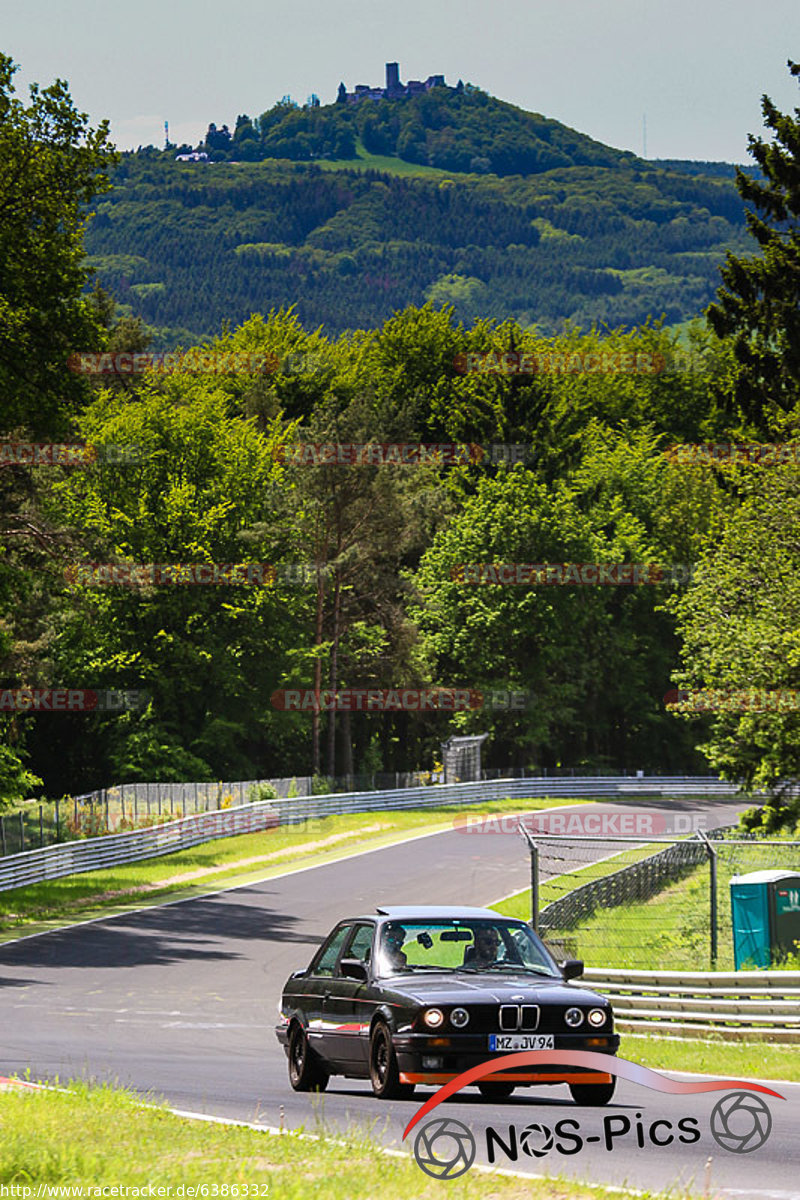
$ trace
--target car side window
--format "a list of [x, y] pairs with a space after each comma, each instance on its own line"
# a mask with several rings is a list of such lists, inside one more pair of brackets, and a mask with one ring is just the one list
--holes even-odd
[[324, 947], [313, 970], [313, 976], [332, 976], [338, 958], [346, 937], [351, 933], [352, 925], [344, 925], [333, 933]]
[[345, 957], [357, 959], [366, 964], [370, 961], [374, 929], [373, 924], [361, 924], [356, 927], [352, 938], [346, 952]]

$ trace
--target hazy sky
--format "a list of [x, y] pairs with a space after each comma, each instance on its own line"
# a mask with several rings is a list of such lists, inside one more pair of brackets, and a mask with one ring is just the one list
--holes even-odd
[[163, 121], [169, 119], [171, 140], [197, 142], [211, 121], [233, 124], [238, 113], [260, 114], [286, 93], [302, 102], [314, 91], [324, 104], [333, 101], [338, 83], [382, 85], [385, 61], [399, 61], [402, 81], [443, 72], [451, 85], [461, 78], [526, 109], [553, 117], [610, 145], [643, 153], [643, 113], [647, 115], [647, 157], [747, 161], [747, 132], [762, 132], [760, 97], [765, 91], [783, 111], [800, 105], [800, 89], [785, 67], [787, 58], [800, 59], [800, 2], [787, 0], [525, 0], [235, 0], [0, 0], [0, 49], [20, 64], [16, 87], [26, 95], [28, 82], [50, 83], [55, 76], [67, 79], [77, 105], [94, 120], [109, 116], [118, 147], [163, 143]]

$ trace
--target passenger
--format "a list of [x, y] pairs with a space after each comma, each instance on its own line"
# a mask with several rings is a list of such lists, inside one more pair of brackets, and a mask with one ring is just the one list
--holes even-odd
[[383, 948], [385, 957], [391, 966], [398, 969], [404, 969], [407, 964], [407, 957], [402, 948], [407, 935], [406, 929], [396, 922], [391, 922], [384, 927], [383, 938]]

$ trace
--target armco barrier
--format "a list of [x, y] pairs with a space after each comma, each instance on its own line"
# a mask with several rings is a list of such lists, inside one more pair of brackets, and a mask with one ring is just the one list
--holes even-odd
[[616, 1025], [620, 1031], [691, 1037], [706, 1037], [712, 1033], [727, 1040], [768, 1040], [772, 1042], [800, 1043], [800, 971], [693, 972], [587, 968], [580, 982], [608, 997], [614, 1008]]
[[361, 793], [340, 793], [260, 802], [224, 810], [187, 816], [155, 827], [71, 842], [0, 857], [0, 891], [169, 853], [221, 837], [297, 823], [310, 818], [347, 813], [486, 803], [506, 798], [531, 799], [546, 797], [578, 798], [583, 797], [612, 798], [622, 796], [734, 796], [737, 792], [737, 785], [703, 777], [581, 778], [561, 779], [529, 778], [407, 788]]

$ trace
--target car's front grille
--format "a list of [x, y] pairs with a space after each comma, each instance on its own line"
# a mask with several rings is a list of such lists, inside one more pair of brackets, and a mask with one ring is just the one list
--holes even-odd
[[535, 1005], [501, 1005], [499, 1011], [499, 1026], [502, 1031], [524, 1030], [529, 1031], [536, 1030], [539, 1022], [539, 1007]]
[[539, 1010], [538, 1006], [532, 1005], [521, 1005], [520, 1029], [525, 1030], [533, 1030], [537, 1029], [539, 1021]]
[[502, 1005], [499, 1011], [499, 1022], [501, 1030], [509, 1031], [510, 1030], [516, 1030], [518, 1026], [519, 1014], [519, 1008], [515, 1005]]

